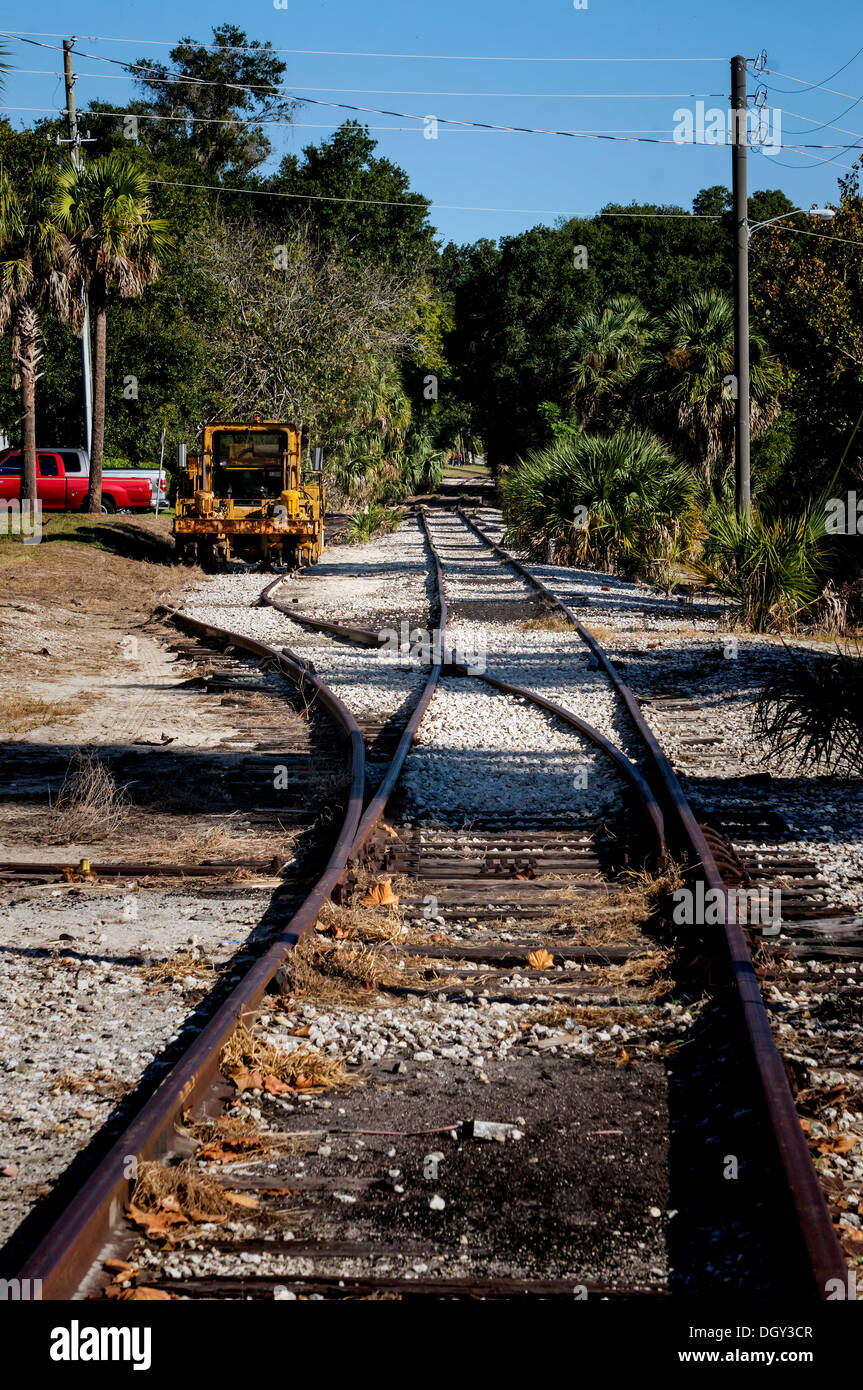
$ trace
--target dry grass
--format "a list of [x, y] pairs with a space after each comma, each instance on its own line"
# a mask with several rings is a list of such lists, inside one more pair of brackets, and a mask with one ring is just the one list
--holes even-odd
[[[256, 825], [243, 827], [233, 823], [244, 813], [234, 812], [223, 815], [204, 815], [189, 810], [190, 798], [173, 798], [173, 805], [169, 806], [167, 797], [150, 800], [148, 804], [130, 806], [123, 822], [121, 835], [115, 836], [118, 856], [157, 864], [167, 858], [192, 868], [208, 861], [232, 861], [239, 866], [250, 860], [262, 862], [269, 857], [283, 863], [290, 862], [295, 852], [296, 832], [275, 823], [271, 829]], [[237, 868], [224, 871], [226, 877], [268, 876], [269, 870]], [[170, 811], [170, 845], [166, 855], [165, 817]]]
[[529, 1014], [520, 1023], [523, 1028], [528, 1028], [536, 1024], [554, 1027], [562, 1024], [570, 1018], [587, 1027], [605, 1028], [616, 1023], [626, 1023], [641, 1026], [648, 1026], [657, 1020], [658, 1016], [629, 1006], [606, 1006], [584, 1005], [573, 1002], [559, 1002]]
[[106, 1068], [98, 1068], [87, 1075], [74, 1073], [66, 1069], [51, 1085], [51, 1094], [57, 1095], [66, 1094], [97, 1094], [102, 1096], [117, 1097], [124, 1095], [128, 1090], [128, 1085], [118, 1076]]
[[31, 697], [18, 691], [11, 691], [0, 694], [0, 731], [12, 736], [20, 735], [73, 718], [80, 712], [83, 706], [74, 700], [50, 701]]
[[575, 631], [571, 622], [561, 613], [554, 611], [537, 618], [528, 619], [519, 624], [521, 631], [570, 632]]
[[570, 882], [561, 887], [561, 897], [571, 900], [558, 907], [556, 916], [533, 924], [532, 930], [548, 935], [562, 945], [561, 931], [573, 934], [572, 944], [600, 947], [628, 942], [654, 919], [663, 900], [684, 882], [679, 867], [672, 862], [660, 873], [630, 870], [623, 872], [617, 889], [609, 888], [606, 894], [598, 892], [577, 896], [577, 885]]
[[278, 1080], [299, 1089], [333, 1089], [356, 1084], [358, 1079], [349, 1073], [340, 1059], [309, 1048], [302, 1048], [288, 1054], [274, 1044], [255, 1036], [244, 1024], [240, 1023], [223, 1050], [220, 1062], [222, 1071], [227, 1075], [237, 1071], [259, 1072], [264, 1076], [273, 1076]]
[[197, 1161], [226, 1165], [257, 1163], [273, 1154], [299, 1154], [313, 1152], [318, 1146], [323, 1130], [293, 1132], [289, 1131], [276, 1132], [262, 1131], [249, 1119], [222, 1115], [212, 1123], [200, 1122], [187, 1126], [187, 1130], [200, 1144], [195, 1156]]
[[671, 991], [672, 981], [668, 973], [673, 961], [673, 952], [669, 949], [657, 949], [631, 959], [613, 968], [612, 973], [615, 982], [638, 986], [644, 990], [646, 998], [657, 1000], [666, 996]]
[[592, 624], [588, 626], [585, 623], [587, 630], [594, 638], [601, 645], [608, 642], [612, 642], [619, 639], [621, 633], [615, 628], [601, 624]]
[[170, 984], [179, 982], [191, 976], [205, 976], [209, 979], [215, 978], [217, 972], [211, 963], [189, 953], [181, 952], [136, 968], [136, 973], [149, 984]]
[[401, 916], [397, 911], [378, 911], [350, 904], [342, 905], [327, 901], [318, 916], [318, 930], [335, 937], [366, 942], [399, 943], [409, 940]]
[[334, 1002], [355, 997], [359, 994], [369, 995], [385, 984], [395, 984], [398, 979], [379, 950], [372, 946], [331, 941], [325, 938], [307, 935], [297, 943], [286, 964], [288, 978], [286, 992], [313, 996], [316, 1002], [327, 1000]]
[[53, 840], [58, 843], [104, 840], [115, 832], [128, 812], [130, 799], [118, 788], [110, 772], [99, 758], [85, 753], [76, 752], [70, 762], [64, 782], [52, 807], [53, 817]]
[[222, 1218], [236, 1209], [220, 1186], [211, 1179], [201, 1174], [193, 1161], [188, 1160], [170, 1167], [158, 1162], [142, 1162], [139, 1166], [137, 1179], [131, 1198], [132, 1204], [143, 1212], [157, 1212], [162, 1208], [166, 1198], [175, 1198], [183, 1214], [191, 1220], [206, 1221], [211, 1218]]

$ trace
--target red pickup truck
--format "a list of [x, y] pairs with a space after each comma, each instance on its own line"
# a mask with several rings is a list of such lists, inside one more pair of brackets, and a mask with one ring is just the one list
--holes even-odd
[[[89, 473], [85, 451], [75, 449], [41, 450], [37, 451], [37, 496], [44, 510], [80, 510], [85, 506], [89, 481]], [[153, 500], [153, 485], [149, 472], [142, 470], [137, 477], [134, 470], [105, 470], [102, 479], [102, 512], [109, 513], [124, 510], [150, 510]], [[10, 450], [0, 460], [0, 500], [16, 500], [20, 498], [21, 450]]]

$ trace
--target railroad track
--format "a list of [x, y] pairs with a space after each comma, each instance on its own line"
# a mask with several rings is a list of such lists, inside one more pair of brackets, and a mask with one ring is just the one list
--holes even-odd
[[[573, 711], [528, 686], [452, 661], [432, 663], [412, 707], [397, 719], [367, 718], [366, 731], [298, 656], [175, 613], [174, 619], [198, 638], [228, 642], [285, 673], [337, 724], [350, 759], [350, 788], [332, 852], [320, 877], [24, 1264], [18, 1277], [42, 1280], [43, 1297], [126, 1296], [137, 1287], [178, 1298], [480, 1298], [666, 1297], [670, 1292], [795, 1292], [818, 1298], [845, 1267], [801, 1132], [741, 929], [734, 924], [684, 943], [671, 989], [674, 943], [655, 911], [670, 851], [693, 883], [727, 893], [713, 850], [725, 841], [700, 826], [632, 693], [577, 617], [464, 515], [423, 518], [437, 594], [432, 622], [447, 630], [447, 560], [442, 528], [455, 526], [485, 567], [490, 553], [509, 571], [576, 626], [627, 724], [626, 751]], [[495, 790], [521, 784], [493, 747], [473, 757], [471, 802], [428, 803], [424, 780], [442, 753], [422, 722], [443, 673], [448, 691], [534, 721], [539, 741], [553, 743], [546, 796], [496, 804]], [[314, 1050], [338, 1063], [336, 1085], [291, 1084], [255, 1062]], [[174, 1198], [160, 1207], [155, 1183], [190, 1158], [213, 1219]], [[123, 1215], [131, 1193], [128, 1155], [148, 1178], [153, 1204], [135, 1232]], [[325, 634], [372, 644], [361, 632], [284, 611]], [[582, 810], [572, 766], [586, 767], [599, 795]], [[740, 1183], [727, 1182], [719, 1155], [740, 1161]], [[468, 754], [446, 749], [455, 782]], [[366, 792], [367, 744], [379, 766]], [[278, 580], [263, 597], [278, 604]]]

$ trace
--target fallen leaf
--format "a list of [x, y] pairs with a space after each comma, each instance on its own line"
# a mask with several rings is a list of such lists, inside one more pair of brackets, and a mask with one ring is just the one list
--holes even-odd
[[391, 839], [398, 839], [398, 832], [393, 828], [385, 823], [382, 823], [381, 828]]
[[16, 1163], [11, 1163], [0, 1169], [0, 1175], [7, 1177], [16, 1177], [19, 1173], [19, 1167]]
[[292, 1087], [271, 1073], [265, 1077], [263, 1083], [263, 1090], [269, 1094], [278, 1095], [291, 1091]]
[[324, 1090], [316, 1082], [299, 1074], [294, 1081], [292, 1089], [299, 1091], [309, 1091]]
[[369, 888], [361, 901], [361, 905], [365, 907], [389, 905], [394, 906], [398, 904], [400, 898], [392, 892], [391, 878], [387, 878]]
[[238, 1091], [262, 1089], [263, 1083], [263, 1077], [260, 1071], [251, 1071], [243, 1065], [235, 1068], [229, 1073], [229, 1077]]
[[310, 1037], [311, 1025], [307, 1023], [305, 1026], [289, 1030], [289, 1035], [296, 1037]]
[[553, 967], [554, 963], [553, 955], [549, 951], [544, 948], [540, 948], [528, 954], [528, 963], [531, 968], [538, 970], [545, 970]]
[[208, 1223], [219, 1224], [227, 1221], [227, 1216], [209, 1213], [198, 1209], [190, 1208], [187, 1214], [190, 1221], [194, 1223]]
[[615, 1060], [615, 1067], [628, 1066], [635, 1066], [636, 1064], [635, 1060], [631, 1059], [625, 1048], [622, 1048]]
[[536, 877], [534, 869], [526, 868], [528, 869], [516, 871], [513, 876], [516, 880], [523, 881], [528, 881], [533, 879]]
[[861, 1137], [856, 1135], [837, 1135], [823, 1141], [818, 1146], [818, 1151], [823, 1154], [832, 1153], [845, 1154], [854, 1149]]
[[197, 1151], [197, 1158], [214, 1163], [234, 1162], [239, 1155], [262, 1151], [265, 1146], [260, 1140], [254, 1138], [237, 1137], [218, 1140], [205, 1145]]
[[147, 1235], [156, 1235], [164, 1233], [174, 1226], [188, 1224], [188, 1218], [180, 1212], [174, 1212], [162, 1209], [154, 1212], [142, 1210], [130, 1202], [126, 1209], [126, 1215], [133, 1223], [143, 1228]]
[[133, 1266], [126, 1261], [118, 1259], [108, 1259], [103, 1263], [103, 1268], [110, 1272], [119, 1272], [121, 1273], [133, 1271]]
[[227, 1191], [223, 1193], [226, 1200], [237, 1206], [252, 1209], [257, 1209], [259, 1205], [257, 1199], [248, 1195], [234, 1192]]

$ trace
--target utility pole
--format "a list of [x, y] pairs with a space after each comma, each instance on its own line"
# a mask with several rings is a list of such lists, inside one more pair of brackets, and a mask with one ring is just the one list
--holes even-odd
[[734, 347], [736, 387], [735, 456], [736, 506], [739, 514], [748, 514], [751, 504], [750, 469], [750, 391], [748, 249], [749, 237], [747, 181], [747, 77], [745, 57], [738, 55], [731, 59], [732, 151], [732, 182], [735, 241], [735, 288]]
[[[74, 90], [75, 75], [73, 71], [72, 56], [73, 39], [63, 40], [66, 111], [72, 160], [75, 167], [80, 167], [81, 161], [80, 146], [82, 142], [79, 135]], [[92, 383], [90, 327], [89, 308], [86, 289], [83, 285], [81, 291], [84, 307], [84, 318], [82, 338], [82, 356], [84, 387], [86, 441], [88, 462], [91, 454], [92, 438]]]

